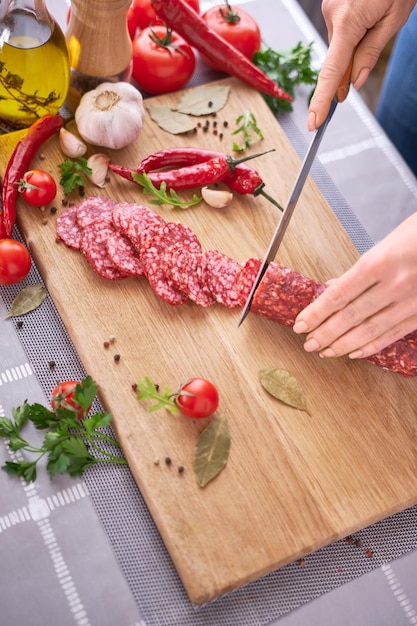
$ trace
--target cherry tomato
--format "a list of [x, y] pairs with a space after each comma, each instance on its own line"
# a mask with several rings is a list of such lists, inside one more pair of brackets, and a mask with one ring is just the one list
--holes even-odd
[[[203, 19], [211, 29], [227, 41], [251, 61], [254, 53], [261, 49], [261, 33], [258, 24], [252, 16], [239, 7], [230, 6], [229, 4], [224, 4], [211, 7], [202, 15]], [[204, 56], [204, 61], [211, 67], [218, 69], [214, 63], [213, 63]]]
[[202, 418], [210, 416], [216, 411], [219, 401], [218, 393], [216, 387], [208, 380], [201, 378], [194, 378], [182, 385], [176, 397], [176, 403], [181, 413], [191, 418]]
[[51, 402], [52, 410], [63, 409], [74, 411], [77, 415], [78, 419], [83, 419], [84, 415], [83, 409], [76, 401], [74, 397], [74, 392], [77, 385], [81, 381], [68, 380], [70, 381], [63, 381], [56, 385], [51, 394]]
[[162, 25], [145, 28], [136, 36], [132, 43], [133, 59], [132, 76], [140, 88], [153, 95], [165, 93], [177, 90], [183, 87], [193, 75], [196, 62], [194, 53], [190, 45], [181, 36]]
[[28, 249], [21, 243], [12, 239], [0, 239], [0, 284], [13, 284], [19, 282], [25, 278], [29, 272], [31, 267], [31, 258]]
[[51, 202], [56, 196], [57, 189], [55, 181], [49, 173], [42, 170], [35, 169], [27, 171], [19, 182], [18, 188], [20, 193], [27, 203], [33, 206], [44, 206]]
[[[133, 0], [128, 13], [128, 25], [130, 33], [135, 33], [137, 29], [143, 29], [148, 27], [151, 25], [162, 24], [163, 22], [156, 14], [151, 4], [151, 0]], [[199, 0], [185, 0], [197, 13], [200, 13]]]

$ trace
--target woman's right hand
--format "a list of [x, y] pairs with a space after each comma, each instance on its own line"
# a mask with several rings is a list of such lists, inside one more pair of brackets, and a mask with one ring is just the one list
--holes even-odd
[[329, 46], [309, 108], [308, 123], [309, 130], [314, 130], [322, 124], [328, 112], [332, 99], [336, 96], [339, 101], [343, 101], [348, 95], [348, 85], [338, 89], [352, 60], [351, 81], [356, 90], [364, 84], [384, 48], [390, 39], [402, 26], [407, 20], [412, 10], [416, 4], [416, 0], [356, 0], [355, 2], [347, 0], [323, 0], [322, 10], [328, 32]]

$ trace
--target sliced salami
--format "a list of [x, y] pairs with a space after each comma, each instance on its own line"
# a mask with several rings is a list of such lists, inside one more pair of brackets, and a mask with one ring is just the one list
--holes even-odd
[[173, 222], [166, 222], [159, 231], [159, 234], [171, 238], [173, 242], [181, 242], [184, 247], [190, 248], [196, 251], [201, 251], [202, 247], [197, 235], [187, 226], [181, 223]]
[[239, 306], [238, 296], [235, 287], [236, 278], [241, 268], [240, 263], [227, 255], [217, 250], [208, 250], [202, 254], [200, 269], [200, 281], [204, 288], [208, 290], [217, 302], [227, 307], [231, 308]]
[[122, 271], [113, 264], [109, 257], [107, 249], [107, 239], [115, 232], [113, 226], [105, 219], [102, 220], [94, 222], [82, 230], [80, 244], [80, 249], [90, 265], [101, 277], [112, 280], [125, 278], [129, 275]]
[[108, 256], [111, 262], [121, 271], [129, 275], [139, 277], [144, 275], [143, 267], [139, 258], [139, 254], [129, 239], [118, 231], [114, 230], [108, 237], [106, 243]]
[[[326, 286], [278, 264], [271, 263], [254, 295], [250, 311], [286, 326], [292, 327], [298, 314], [325, 290]], [[417, 375], [417, 330], [375, 354], [364, 359], [384, 369], [400, 374], [405, 377], [412, 377]], [[245, 271], [240, 272], [237, 282], [237, 288], [239, 292], [239, 281], [248, 282], [250, 275], [255, 278], [251, 265], [248, 261], [245, 266], [248, 270], [245, 278]], [[241, 304], [245, 302], [245, 288], [240, 290], [241, 298]], [[258, 260], [258, 270], [262, 261]]]
[[140, 253], [140, 257], [143, 269], [154, 292], [167, 303], [173, 306], [177, 306], [183, 304], [188, 300], [188, 296], [170, 284], [162, 261], [165, 253], [174, 243], [172, 239], [165, 235], [158, 234], [149, 238], [142, 242]]
[[141, 244], [144, 237], [151, 237], [159, 232], [160, 227], [165, 224], [165, 220], [155, 211], [149, 207], [138, 205], [136, 210], [132, 214], [130, 218], [126, 234], [127, 236], [138, 251], [140, 251]]
[[141, 210], [142, 206], [135, 203], [122, 202], [116, 204], [113, 209], [112, 216], [112, 222], [115, 229], [127, 237], [130, 219], [133, 214], [137, 211]]
[[100, 196], [92, 196], [81, 201], [77, 206], [76, 216], [77, 222], [80, 228], [83, 229], [96, 221], [107, 221], [111, 223], [113, 210], [116, 204], [116, 202], [112, 199]]
[[75, 205], [71, 205], [64, 210], [57, 218], [56, 223], [56, 229], [57, 237], [69, 247], [75, 249], [79, 249], [80, 245], [81, 230], [77, 222], [76, 216], [77, 208]]
[[194, 250], [189, 246], [184, 246], [181, 242], [177, 242], [166, 250], [162, 263], [163, 270], [167, 278], [168, 283], [172, 286], [186, 294], [192, 301], [201, 306], [206, 307], [211, 306], [215, 302], [214, 298], [200, 282], [200, 274], [202, 254], [199, 250]]

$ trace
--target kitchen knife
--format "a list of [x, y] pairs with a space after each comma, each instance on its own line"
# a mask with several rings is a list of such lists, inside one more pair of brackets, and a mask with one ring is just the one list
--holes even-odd
[[251, 304], [255, 293], [269, 265], [275, 257], [291, 219], [295, 208], [317, 153], [328, 124], [332, 117], [337, 105], [336, 99], [334, 99], [331, 104], [329, 111], [323, 123], [316, 131], [313, 139], [308, 149], [289, 198], [273, 235], [265, 256], [251, 290], [244, 306], [238, 325], [239, 327], [250, 311]]

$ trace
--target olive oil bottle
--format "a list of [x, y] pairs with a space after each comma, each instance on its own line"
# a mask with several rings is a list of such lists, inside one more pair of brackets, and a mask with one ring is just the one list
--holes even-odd
[[43, 0], [0, 0], [0, 120], [16, 128], [28, 126], [47, 113], [57, 113], [65, 101], [69, 87], [70, 71], [68, 52], [65, 37], [56, 21], [49, 13]]

